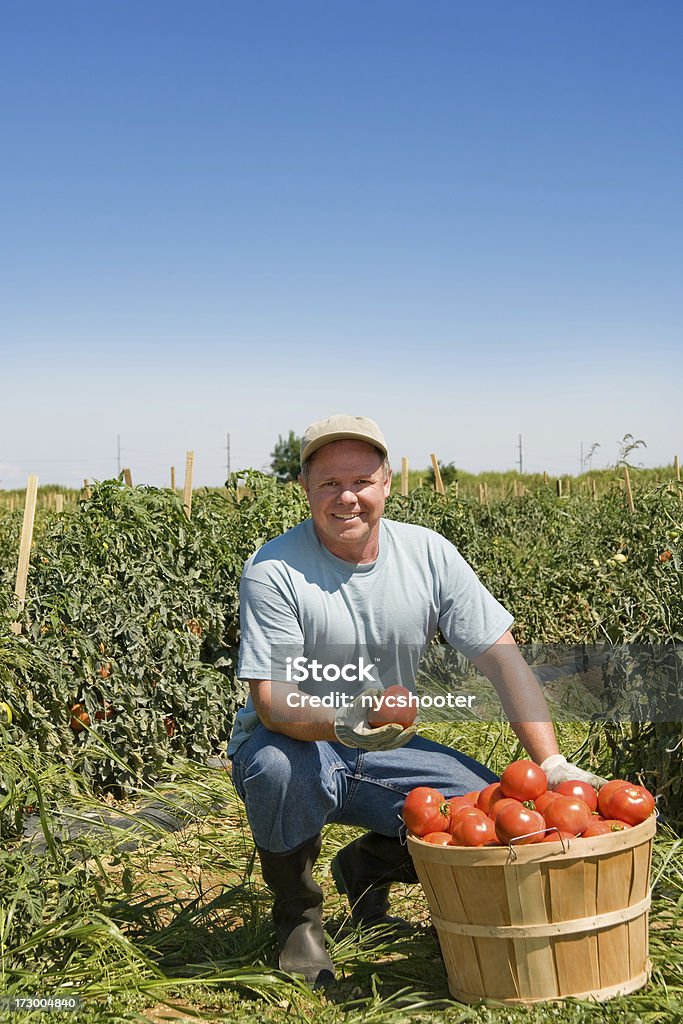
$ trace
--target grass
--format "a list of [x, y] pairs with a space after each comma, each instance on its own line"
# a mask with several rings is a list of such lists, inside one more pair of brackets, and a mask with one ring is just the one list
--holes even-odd
[[[136, 851], [119, 849], [128, 832], [113, 829], [98, 839], [62, 839], [49, 807], [43, 807], [43, 826], [51, 835], [44, 857], [17, 841], [0, 852], [0, 988], [11, 994], [78, 992], [83, 1001], [78, 1022], [213, 1020], [344, 1024], [414, 1022], [557, 1022], [679, 1021], [683, 1015], [682, 950], [678, 921], [683, 903], [682, 840], [664, 826], [658, 831], [653, 869], [654, 901], [651, 923], [652, 984], [643, 992], [601, 1005], [573, 1003], [519, 1009], [461, 1005], [450, 998], [436, 937], [428, 926], [428, 908], [420, 887], [396, 887], [392, 909], [417, 925], [409, 936], [391, 940], [378, 931], [362, 934], [351, 925], [346, 904], [335, 891], [328, 868], [335, 851], [351, 839], [348, 828], [328, 826], [316, 872], [325, 891], [325, 918], [339, 981], [325, 994], [284, 978], [273, 968], [275, 952], [269, 916], [270, 897], [262, 882], [242, 806], [236, 796], [228, 773], [187, 763], [178, 764], [165, 792], [171, 807], [177, 793], [185, 804], [189, 794], [198, 808], [195, 820], [180, 833], [152, 832]], [[509, 725], [426, 726], [425, 734], [457, 744], [499, 769], [520, 751]], [[585, 745], [585, 727], [560, 725], [561, 743], [569, 754]], [[591, 754], [596, 768], [608, 754], [600, 748]], [[21, 1015], [28, 1022], [40, 1018], [36, 1012]], [[80, 804], [85, 811], [91, 801], [81, 794]]]

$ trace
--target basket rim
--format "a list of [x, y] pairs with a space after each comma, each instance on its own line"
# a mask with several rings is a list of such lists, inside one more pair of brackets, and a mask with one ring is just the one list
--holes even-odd
[[564, 849], [561, 841], [540, 843], [513, 847], [480, 847], [438, 846], [427, 843], [409, 833], [407, 837], [407, 847], [413, 859], [446, 865], [463, 864], [473, 866], [504, 866], [510, 864], [561, 862], [615, 853], [635, 847], [651, 840], [656, 831], [656, 817], [652, 815], [643, 822], [631, 828], [609, 834], [587, 839], [578, 838], [564, 841]]

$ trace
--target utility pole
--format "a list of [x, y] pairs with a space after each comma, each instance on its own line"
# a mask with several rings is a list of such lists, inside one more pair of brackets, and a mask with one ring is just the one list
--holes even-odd
[[519, 460], [518, 458], [519, 466], [519, 472], [521, 477], [523, 470], [523, 461], [522, 440], [522, 436], [520, 432], [518, 441], [519, 455]]
[[120, 434], [117, 434], [117, 476], [121, 476], [121, 455]]
[[227, 477], [230, 478], [231, 468], [231, 462], [230, 439], [230, 433], [227, 433], [226, 438], [226, 463]]

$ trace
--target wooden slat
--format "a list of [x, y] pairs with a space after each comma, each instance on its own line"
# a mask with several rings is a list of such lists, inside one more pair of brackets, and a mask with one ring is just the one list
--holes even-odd
[[436, 454], [432, 451], [431, 456], [431, 460], [434, 473], [435, 483], [435, 488], [437, 493], [444, 494], [445, 492]]
[[[23, 610], [25, 602], [28, 573], [37, 498], [38, 476], [32, 473], [28, 478], [25, 499], [25, 503], [21, 537], [20, 542], [15, 590], [19, 612]], [[17, 634], [21, 632], [21, 625], [16, 622], [11, 625], [12, 632]]]
[[194, 462], [194, 451], [187, 451], [186, 455], [185, 474], [183, 494], [183, 506], [187, 517], [189, 520], [191, 516], [192, 496], [193, 464]]

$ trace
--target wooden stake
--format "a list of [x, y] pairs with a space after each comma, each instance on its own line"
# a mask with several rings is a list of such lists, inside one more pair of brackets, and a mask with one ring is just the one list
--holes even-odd
[[193, 473], [194, 451], [186, 451], [185, 476], [183, 494], [183, 506], [187, 517], [189, 520], [191, 516], [192, 494], [192, 481]]
[[513, 497], [516, 498], [518, 497], [518, 486], [517, 481], [515, 478], [513, 481]]
[[596, 501], [597, 499], [597, 487], [595, 478], [594, 477], [591, 481], [592, 493], [593, 500]]
[[487, 506], [488, 506], [489, 502], [488, 487], [486, 482], [484, 482], [483, 485], [484, 501]]
[[84, 496], [86, 500], [90, 500], [92, 492], [86, 477], [83, 482]]
[[[18, 608], [21, 613], [25, 603], [26, 589], [36, 505], [38, 477], [32, 474], [28, 477], [21, 537], [20, 544], [15, 592]], [[11, 631], [19, 635], [21, 631], [21, 625], [18, 621], [11, 624]]]
[[435, 453], [431, 453], [431, 459], [435, 480], [435, 490], [441, 494], [445, 494], [444, 486], [442, 480], [437, 458]]
[[631, 512], [635, 512], [635, 509], [631, 487], [629, 473], [627, 464], [624, 467], [624, 477], [629, 507]]
[[544, 471], [543, 476], [543, 480], [544, 484], [548, 485], [548, 475], [546, 471]]
[[170, 474], [171, 488], [174, 492], [176, 489], [176, 484], [175, 467], [171, 465], [170, 470]]
[[62, 494], [58, 493], [59, 494], [55, 494], [55, 510], [57, 514], [62, 514], [63, 510], [64, 498]]
[[480, 504], [484, 504], [484, 488], [482, 483], [479, 483], [479, 500]]
[[674, 459], [674, 469], [677, 481], [681, 481], [681, 473], [680, 469], [679, 456], [675, 454]]
[[557, 482], [557, 496], [561, 498], [563, 494], [562, 483], [562, 479], [558, 477]]
[[401, 462], [401, 496], [408, 496], [409, 492], [409, 461], [407, 457], [402, 457]]
[[130, 468], [123, 468], [123, 476], [125, 485], [132, 488], [132, 477]]

